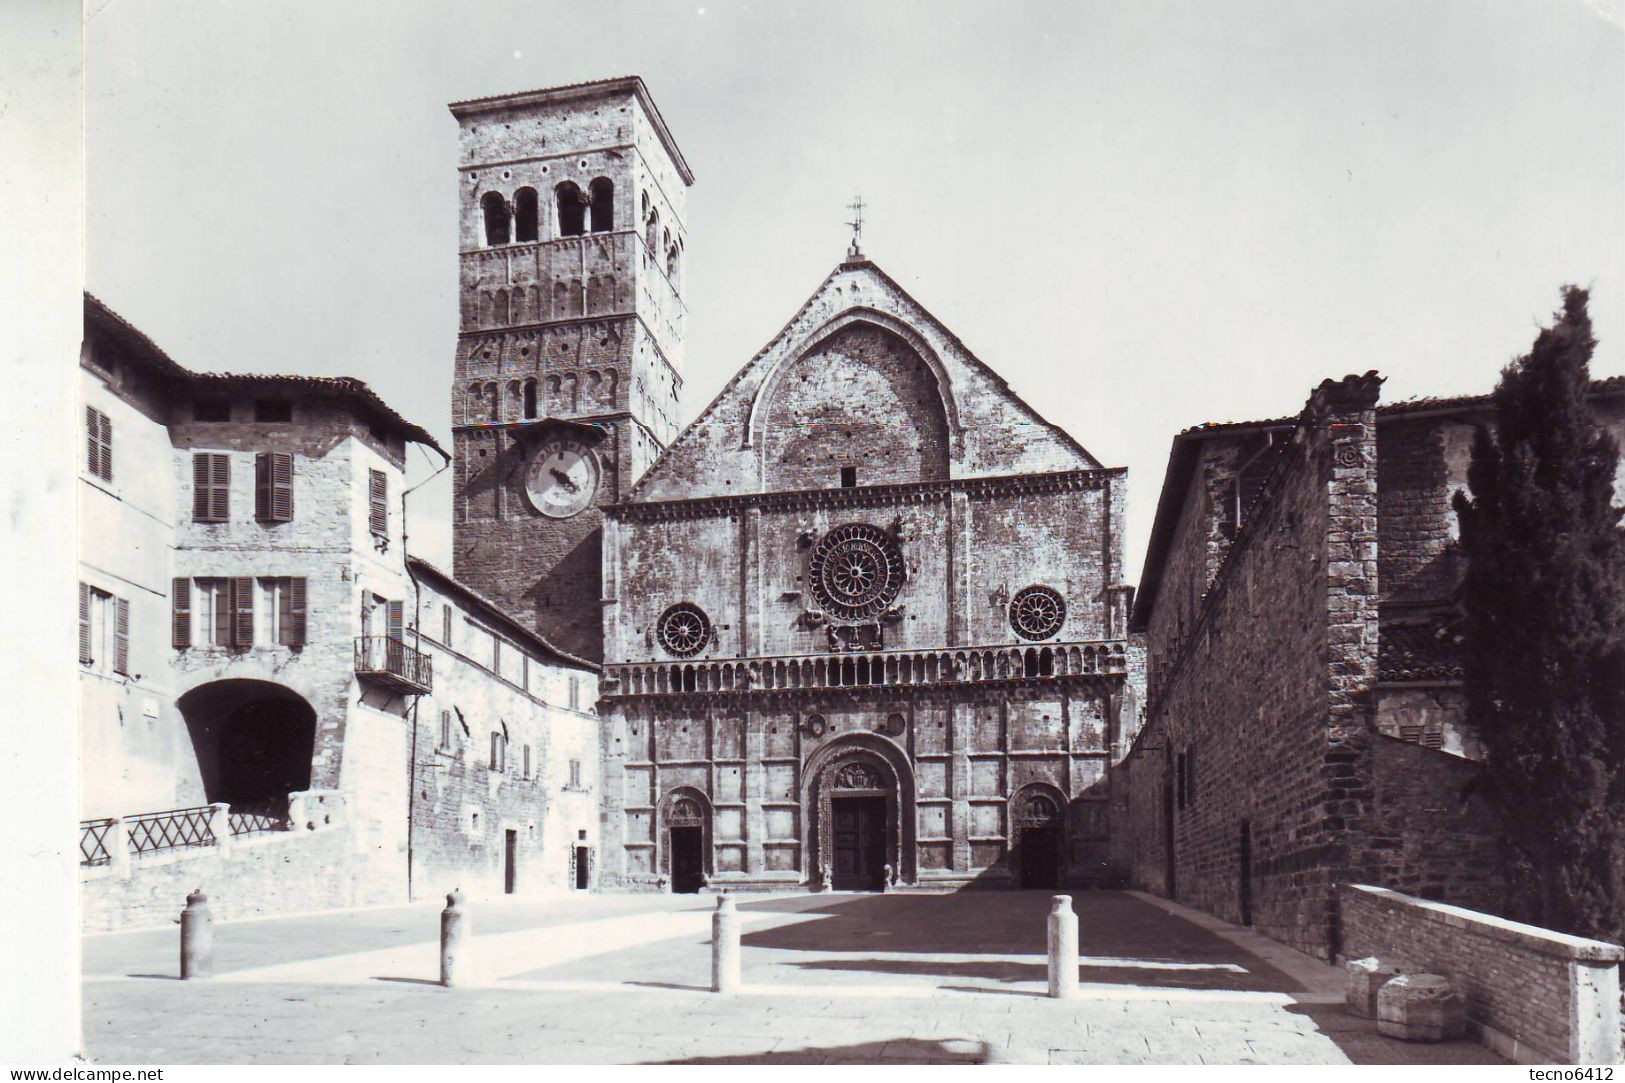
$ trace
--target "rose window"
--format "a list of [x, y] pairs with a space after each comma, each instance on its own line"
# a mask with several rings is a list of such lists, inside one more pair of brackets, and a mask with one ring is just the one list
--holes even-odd
[[670, 654], [681, 657], [691, 656], [698, 653], [710, 639], [711, 627], [705, 613], [696, 606], [688, 603], [679, 603], [668, 608], [659, 620], [657, 628], [660, 643]]
[[1023, 639], [1040, 640], [1052, 637], [1060, 631], [1066, 616], [1066, 607], [1063, 597], [1056, 591], [1046, 586], [1030, 586], [1018, 592], [1010, 604], [1010, 621], [1013, 628]]
[[894, 539], [882, 529], [866, 524], [847, 524], [830, 531], [813, 548], [811, 559], [811, 589], [816, 599], [827, 612], [844, 619], [855, 620], [875, 617], [884, 611], [899, 594], [906, 575], [902, 553]]

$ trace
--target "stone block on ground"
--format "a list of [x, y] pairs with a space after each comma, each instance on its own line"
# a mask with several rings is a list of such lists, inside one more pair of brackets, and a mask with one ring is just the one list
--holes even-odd
[[1403, 973], [1401, 966], [1391, 962], [1385, 962], [1373, 956], [1349, 961], [1346, 965], [1346, 1009], [1349, 1014], [1363, 1018], [1377, 1018], [1378, 993], [1384, 984]]
[[1465, 1006], [1461, 995], [1444, 976], [1430, 974], [1413, 974], [1391, 978], [1378, 991], [1377, 1022], [1379, 1033], [1406, 1041], [1434, 1042], [1458, 1039], [1464, 1036], [1466, 1027]]

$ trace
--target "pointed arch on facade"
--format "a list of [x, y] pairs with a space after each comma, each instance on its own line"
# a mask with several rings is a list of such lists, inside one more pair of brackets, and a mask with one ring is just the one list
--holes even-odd
[[820, 348], [827, 340], [851, 326], [865, 324], [896, 336], [911, 348], [932, 373], [952, 443], [956, 451], [962, 447], [963, 434], [948, 372], [935, 351], [914, 328], [893, 316], [868, 307], [855, 307], [843, 311], [806, 335], [792, 347], [782, 351], [764, 376], [752, 400], [741, 447], [761, 449], [768, 408], [776, 393], [783, 374], [805, 355]]

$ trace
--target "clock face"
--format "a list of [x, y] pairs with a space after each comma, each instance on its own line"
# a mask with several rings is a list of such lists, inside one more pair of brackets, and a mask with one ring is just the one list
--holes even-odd
[[556, 440], [543, 444], [534, 454], [527, 473], [526, 491], [533, 506], [545, 516], [564, 518], [577, 514], [592, 503], [600, 480], [599, 466], [592, 448], [576, 440]]

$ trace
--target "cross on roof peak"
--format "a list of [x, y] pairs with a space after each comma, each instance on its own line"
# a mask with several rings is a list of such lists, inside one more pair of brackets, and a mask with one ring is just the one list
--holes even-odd
[[866, 206], [860, 195], [856, 195], [848, 207], [853, 213], [853, 218], [846, 223], [853, 231], [852, 241], [848, 253], [848, 259], [861, 258], [861, 233], [863, 222], [863, 211]]

